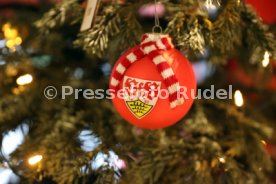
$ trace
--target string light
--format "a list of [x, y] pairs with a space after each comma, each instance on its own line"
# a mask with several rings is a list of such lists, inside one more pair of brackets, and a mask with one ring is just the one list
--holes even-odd
[[13, 65], [7, 65], [6, 69], [5, 70], [6, 75], [11, 76], [15, 76], [19, 73], [18, 72], [17, 68]]
[[244, 103], [243, 96], [240, 90], [236, 90], [234, 94], [234, 97], [235, 105], [239, 107], [243, 106]]
[[16, 83], [19, 85], [25, 85], [30, 84], [33, 80], [33, 79], [32, 75], [28, 74], [24, 74], [26, 75], [23, 75], [17, 78]]
[[264, 55], [262, 63], [263, 67], [267, 67], [268, 66], [270, 61], [269, 58], [270, 57], [269, 52], [266, 51]]
[[16, 45], [20, 45], [22, 42], [22, 38], [20, 37], [16, 37], [14, 40], [14, 41]]
[[18, 31], [16, 29], [12, 28], [8, 27], [10, 28], [5, 29], [4, 31], [4, 35], [6, 39], [13, 39], [17, 37], [18, 35]]
[[40, 162], [43, 158], [43, 156], [41, 155], [37, 155], [33, 156], [28, 159], [28, 163], [31, 165], [34, 165]]
[[2, 26], [2, 31], [5, 32], [5, 30], [9, 29], [11, 26], [9, 23], [7, 23]]
[[261, 140], [261, 142], [263, 145], [267, 145], [266, 141], [265, 140]]
[[221, 163], [225, 163], [226, 161], [224, 157], [220, 157], [219, 160]]
[[7, 23], [2, 26], [2, 30], [4, 34], [6, 41], [6, 45], [11, 51], [15, 51], [16, 50], [16, 46], [18, 46], [22, 44], [22, 39], [19, 35], [18, 30], [17, 31], [14, 27], [13, 29], [12, 26], [8, 23]]
[[15, 42], [13, 40], [10, 40], [6, 41], [6, 46], [11, 49], [14, 47], [15, 47]]

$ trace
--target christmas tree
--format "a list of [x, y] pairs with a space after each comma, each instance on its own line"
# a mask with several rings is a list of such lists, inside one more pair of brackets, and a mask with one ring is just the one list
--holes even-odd
[[[263, 2], [235, 0], [148, 0], [110, 0], [94, 1], [86, 0], [38, 1], [0, 1], [2, 10], [0, 41], [0, 103], [1, 167], [9, 169], [18, 176], [17, 183], [87, 183], [106, 184], [110, 183], [137, 184], [181, 184], [185, 183], [198, 184], [247, 184], [272, 183], [274, 170], [273, 166], [275, 134], [274, 130], [276, 100], [275, 63], [276, 56], [275, 25], [276, 19], [273, 11], [276, 3], [268, 0]], [[214, 90], [229, 89], [229, 95], [224, 99], [206, 97], [195, 99], [192, 106], [187, 107], [187, 114], [173, 125], [157, 129], [146, 129], [127, 123], [129, 114], [124, 118], [123, 113], [132, 113], [138, 122], [143, 120], [143, 116], [149, 115], [159, 108], [158, 115], [160, 120], [166, 116], [176, 117], [172, 109], [182, 108], [177, 106], [170, 109], [158, 107], [158, 102], [151, 107], [141, 100], [138, 109], [123, 109], [105, 95], [101, 98], [94, 93], [97, 89], [108, 90], [112, 79], [111, 71], [124, 52], [140, 44], [139, 49], [144, 49], [140, 39], [146, 32], [154, 35], [169, 35], [173, 46], [192, 63], [197, 80], [197, 94], [214, 86]], [[177, 77], [179, 72], [184, 75], [185, 80], [192, 80], [192, 76], [180, 68], [178, 73], [173, 69]], [[13, 132], [17, 132], [14, 137], [23, 137], [17, 145], [9, 139]], [[128, 66], [136, 74], [149, 68], [134, 69], [136, 65]], [[176, 56], [165, 57], [166, 51], [157, 51], [168, 60]], [[87, 90], [92, 93], [91, 98], [87, 98]], [[149, 78], [156, 70], [148, 73]], [[146, 126], [154, 121], [147, 120]], [[261, 10], [261, 3], [267, 10]], [[162, 47], [155, 43], [156, 48]]]

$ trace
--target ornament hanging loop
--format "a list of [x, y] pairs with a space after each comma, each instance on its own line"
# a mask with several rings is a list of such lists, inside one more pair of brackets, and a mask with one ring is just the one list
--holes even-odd
[[157, 34], [162, 34], [163, 32], [163, 30], [161, 26], [159, 25], [155, 25], [152, 29], [152, 33]]
[[152, 33], [158, 34], [162, 34], [163, 32], [163, 30], [161, 26], [160, 25], [159, 17], [157, 11], [157, 0], [154, 0], [155, 12], [155, 24], [152, 29]]

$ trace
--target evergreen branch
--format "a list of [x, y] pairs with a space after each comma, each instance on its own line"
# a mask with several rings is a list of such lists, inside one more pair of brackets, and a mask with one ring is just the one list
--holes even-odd
[[259, 50], [262, 54], [257, 55], [259, 56], [254, 55], [258, 58], [256, 58], [252, 60], [259, 61], [263, 59], [264, 52], [268, 51], [272, 56], [272, 57], [276, 58], [276, 40], [273, 34], [268, 32], [268, 26], [264, 25], [251, 7], [247, 5], [245, 5], [242, 10], [241, 14], [242, 18], [243, 21], [246, 26], [246, 34], [245, 39], [246, 37], [247, 44], [251, 49], [252, 55]]
[[124, 49], [128, 47], [133, 46], [138, 42], [142, 33], [142, 29], [139, 23], [136, 18], [135, 13], [133, 13], [134, 8], [126, 6], [127, 7], [116, 7], [106, 6], [103, 11], [106, 12], [103, 16], [98, 16], [96, 24], [94, 25], [92, 29], [85, 32], [79, 34], [79, 38], [75, 41], [75, 45], [81, 47], [89, 53], [102, 57], [104, 53], [108, 47], [111, 40], [109, 39], [115, 38], [116, 35], [120, 35], [120, 39], [118, 41], [119, 49]]
[[183, 36], [184, 42], [184, 43], [186, 42], [185, 46], [186, 45], [190, 45], [189, 46], [194, 52], [198, 52], [202, 54], [204, 53], [205, 47], [205, 41], [202, 32], [200, 31], [201, 29], [197, 19], [195, 19], [189, 27], [190, 27], [189, 33]]
[[219, 109], [223, 109], [227, 114], [227, 115], [235, 117], [238, 122], [244, 124], [242, 125], [247, 126], [253, 129], [257, 132], [262, 136], [267, 139], [271, 137], [273, 132], [273, 130], [268, 126], [266, 126], [263, 124], [247, 117], [234, 106], [224, 103], [220, 103], [216, 101], [206, 101], [207, 103], [212, 104], [217, 108]]
[[[194, 53], [200, 52], [202, 55], [205, 49], [205, 39], [203, 35], [203, 29], [205, 26], [203, 22], [200, 20], [206, 20], [208, 15], [206, 11], [202, 10], [198, 10], [199, 4], [198, 2], [194, 1], [193, 3], [191, 2], [182, 2], [184, 3], [182, 7], [180, 8], [173, 8], [176, 7], [169, 3], [165, 5], [169, 6], [168, 7], [168, 12], [169, 10], [170, 14], [167, 18], [169, 22], [165, 32], [173, 36], [177, 46], [178, 46], [182, 49], [191, 49], [191, 51], [196, 52]], [[187, 7], [186, 3], [188, 3]]]
[[1, 132], [5, 132], [14, 128], [17, 127], [18, 124], [22, 123], [23, 120], [29, 117], [32, 112], [32, 105], [35, 99], [29, 96], [33, 94], [31, 92], [27, 92], [22, 94], [18, 96], [12, 95], [7, 96], [4, 98], [0, 100], [0, 118], [1, 116], [0, 123], [0, 130]]
[[138, 21], [134, 12], [135, 10], [135, 5], [134, 7], [130, 7], [126, 9], [124, 20], [125, 23], [122, 25], [122, 29], [120, 33], [120, 37], [119, 41], [120, 49], [123, 50], [130, 48], [138, 44], [143, 33], [143, 31], [142, 27]]
[[177, 40], [178, 45], [184, 45], [183, 42], [183, 38], [182, 38], [185, 31], [184, 23], [185, 19], [185, 14], [182, 12], [178, 12], [173, 16], [168, 17], [168, 21], [169, 21], [167, 26], [165, 30], [165, 33], [168, 33], [170, 35], [174, 35], [174, 39]]
[[49, 33], [51, 29], [62, 26], [63, 25], [67, 22], [70, 26], [71, 25], [75, 24], [81, 21], [82, 15], [84, 11], [80, 4], [79, 5], [78, 0], [63, 0], [53, 8], [46, 13], [41, 19], [35, 22], [36, 27], [43, 33]]
[[96, 22], [92, 29], [85, 32], [79, 34], [79, 38], [75, 41], [75, 45], [79, 47], [83, 47], [83, 49], [92, 54], [95, 54], [99, 56], [102, 56], [105, 50], [108, 46], [109, 41], [109, 37], [110, 35], [114, 35], [118, 33], [121, 22], [121, 21], [120, 17], [116, 14], [117, 10], [118, 9], [114, 8], [109, 11], [107, 15], [97, 17]]
[[211, 41], [210, 40], [211, 46], [211, 47], [223, 54], [227, 54], [235, 50], [236, 46], [240, 46], [241, 44], [241, 29], [240, 22], [241, 24], [240, 13], [240, 3], [239, 3], [235, 0], [229, 0], [223, 9], [218, 18], [213, 24], [213, 26], [210, 37]]

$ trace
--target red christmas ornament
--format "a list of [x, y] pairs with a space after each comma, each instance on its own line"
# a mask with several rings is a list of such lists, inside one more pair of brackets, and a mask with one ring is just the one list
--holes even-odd
[[246, 0], [247, 3], [252, 5], [256, 10], [258, 14], [263, 20], [266, 23], [271, 24], [276, 23], [276, 16], [275, 12], [276, 6], [276, 1], [274, 0]]
[[112, 101], [115, 107], [121, 116], [130, 123], [139, 127], [149, 129], [155, 129], [167, 127], [174, 124], [182, 118], [189, 110], [193, 102], [193, 94], [195, 94], [196, 88], [196, 81], [192, 67], [189, 62], [179, 51], [174, 48], [168, 35], [163, 35], [145, 34], [140, 45], [133, 48], [126, 52], [116, 63], [112, 72], [110, 82], [110, 89], [113, 93], [114, 97]]

